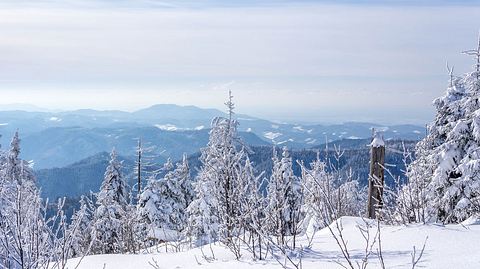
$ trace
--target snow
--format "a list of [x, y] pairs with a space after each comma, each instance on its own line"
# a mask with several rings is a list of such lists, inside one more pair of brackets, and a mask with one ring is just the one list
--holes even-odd
[[205, 129], [205, 127], [204, 125], [200, 125], [192, 128], [182, 128], [177, 126], [173, 124], [168, 123], [166, 124], [155, 124], [154, 126], [162, 130], [169, 131], [177, 131], [194, 130], [199, 131]]
[[304, 130], [302, 126], [295, 126], [291, 128], [294, 130], [296, 130], [302, 132], [306, 131], [305, 128]]
[[463, 220], [462, 225], [468, 226], [469, 225], [480, 225], [480, 217], [478, 216], [472, 216], [470, 217], [464, 221]]
[[347, 139], [361, 139], [361, 137], [355, 136], [351, 136], [347, 137]]
[[384, 126], [380, 127], [375, 127], [375, 130], [379, 132], [386, 132], [390, 129], [388, 128], [390, 127]]
[[49, 121], [53, 121], [58, 122], [62, 121], [62, 119], [57, 117], [51, 117], [50, 116]]
[[9, 125], [9, 123], [0, 123], [0, 126], [5, 126]]
[[172, 230], [163, 228], [158, 228], [156, 227], [150, 230], [149, 229], [148, 236], [150, 238], [155, 238], [159, 240], [166, 241], [174, 241], [178, 239], [180, 235], [179, 234], [177, 231]]
[[175, 131], [179, 129], [175, 126], [176, 125], [171, 124], [155, 124], [154, 126], [162, 130], [171, 131]]
[[246, 129], [246, 132], [252, 132], [252, 127], [251, 129], [250, 127]]
[[[392, 226], [381, 225], [381, 235], [382, 247], [386, 268], [411, 268], [411, 255], [414, 245], [419, 252], [428, 236], [423, 256], [416, 268], [448, 269], [457, 268], [477, 268], [480, 261], [480, 243], [480, 225], [471, 225], [467, 223], [443, 226], [434, 224], [426, 225], [421, 224]], [[151, 248], [150, 253], [140, 254], [123, 254], [86, 256], [79, 265], [78, 269], [101, 268], [132, 269], [151, 268], [152, 259], [156, 260], [161, 268], [211, 268], [215, 269], [250, 268], [257, 268], [268, 269], [281, 268], [276, 261], [269, 255], [267, 260], [254, 262], [248, 252], [244, 250], [244, 255], [238, 262], [228, 249], [218, 244], [213, 244], [212, 249], [215, 255], [215, 260], [208, 262], [203, 258], [202, 252], [211, 256], [210, 247], [196, 248], [181, 252], [171, 252], [165, 253], [165, 247]], [[335, 261], [345, 264], [340, 251], [329, 231], [326, 227], [314, 234], [312, 248], [306, 248], [302, 263], [304, 269], [315, 268], [342, 268]], [[363, 238], [358, 230], [358, 226], [364, 225], [364, 219], [353, 217], [342, 217], [341, 222], [344, 229], [343, 233], [351, 256], [361, 263], [365, 246]], [[367, 268], [380, 268], [376, 254], [372, 254], [369, 260]], [[74, 268], [81, 258], [69, 259], [67, 267]], [[303, 236], [299, 238], [299, 245], [307, 246], [308, 242], [307, 237]], [[372, 237], [376, 229], [375, 226], [371, 228]], [[372, 248], [375, 253], [378, 246], [376, 245]], [[370, 221], [374, 226], [375, 222]]]
[[276, 132], [264, 132], [263, 134], [265, 138], [272, 140], [276, 139], [277, 138], [282, 135], [282, 133]]
[[370, 146], [375, 147], [383, 147], [385, 146], [385, 142], [384, 142], [383, 138], [380, 133], [376, 133], [370, 145]]

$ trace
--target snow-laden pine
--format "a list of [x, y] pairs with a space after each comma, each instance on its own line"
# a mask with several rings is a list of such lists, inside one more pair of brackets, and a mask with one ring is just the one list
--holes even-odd
[[110, 155], [111, 159], [105, 173], [103, 182], [101, 186], [100, 191], [97, 195], [96, 208], [94, 215], [94, 219], [92, 231], [92, 235], [94, 242], [94, 246], [92, 250], [95, 253], [119, 253], [125, 251], [124, 238], [125, 235], [123, 231], [125, 221], [127, 216], [128, 198], [128, 194], [123, 176], [121, 163], [117, 158], [117, 154], [114, 148]]
[[436, 99], [434, 103], [436, 110], [435, 120], [428, 127], [428, 134], [416, 147], [416, 159], [408, 168], [409, 185], [405, 186], [399, 196], [399, 203], [403, 213], [403, 217], [411, 221], [438, 221], [446, 223], [458, 223], [480, 212], [480, 105], [479, 101], [480, 91], [480, 73], [478, 63], [480, 56], [480, 40], [478, 48], [469, 52], [476, 60], [475, 70], [460, 76], [451, 76], [445, 95]]
[[243, 186], [240, 185], [242, 163], [244, 162], [245, 154], [243, 147], [241, 147], [237, 132], [238, 123], [233, 117], [234, 104], [230, 94], [230, 99], [226, 103], [229, 113], [229, 118], [217, 117], [212, 120], [211, 129], [209, 135], [209, 141], [206, 147], [201, 150], [201, 169], [197, 177], [196, 190], [197, 196], [188, 209], [190, 215], [189, 219], [193, 221], [190, 225], [194, 227], [189, 227], [190, 234], [196, 236], [192, 239], [197, 243], [206, 243], [210, 240], [214, 239], [218, 239], [233, 247], [232, 237], [240, 232], [241, 218], [239, 214], [240, 206], [239, 201]]
[[146, 186], [140, 196], [137, 207], [137, 230], [142, 238], [155, 242], [176, 240], [180, 239], [180, 235], [187, 225], [187, 207], [193, 199], [194, 193], [190, 176], [190, 172], [186, 155], [184, 155], [182, 162], [177, 163], [175, 169], [170, 165], [171, 161], [167, 161], [168, 167], [167, 171], [163, 178], [157, 179], [154, 174], [149, 178]]
[[283, 245], [285, 236], [297, 234], [298, 225], [302, 217], [300, 209], [302, 205], [303, 199], [302, 191], [299, 182], [299, 178], [294, 175], [292, 165], [292, 159], [287, 148], [284, 146], [281, 159], [278, 158], [275, 147], [273, 151], [273, 166], [272, 175], [269, 182], [267, 198], [268, 204], [266, 209], [267, 213], [267, 225], [270, 234], [277, 236], [279, 242]]

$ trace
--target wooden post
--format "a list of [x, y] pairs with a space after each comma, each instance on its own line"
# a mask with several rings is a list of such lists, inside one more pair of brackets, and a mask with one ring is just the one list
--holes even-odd
[[385, 144], [379, 132], [375, 133], [371, 144], [370, 145], [371, 149], [370, 154], [370, 163], [369, 184], [368, 193], [367, 216], [369, 218], [376, 218], [376, 212], [382, 208], [383, 204], [384, 171], [385, 148]]

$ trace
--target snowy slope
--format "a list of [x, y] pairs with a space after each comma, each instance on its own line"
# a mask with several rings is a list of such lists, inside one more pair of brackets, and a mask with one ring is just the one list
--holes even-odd
[[[449, 225], [445, 226], [437, 225], [381, 226], [381, 235], [383, 254], [386, 268], [411, 268], [411, 255], [414, 244], [420, 250], [427, 236], [428, 236], [426, 247], [422, 259], [416, 268], [452, 269], [457, 268], [480, 268], [480, 225], [475, 224], [479, 222], [470, 221], [464, 225]], [[216, 260], [208, 262], [202, 257], [202, 252], [199, 248], [177, 253], [165, 253], [163, 248], [148, 254], [112, 255], [98, 255], [85, 257], [78, 268], [85, 269], [95, 268], [118, 269], [130, 269], [155, 268], [148, 264], [153, 259], [157, 261], [159, 268], [213, 268], [217, 269], [250, 268], [281, 268], [276, 260], [269, 257], [267, 261], [253, 261], [250, 255], [245, 250], [243, 258], [239, 261], [235, 260], [233, 255], [222, 246], [214, 245], [212, 249], [215, 255]], [[345, 264], [340, 251], [328, 229], [324, 229], [317, 232], [314, 237], [312, 247], [304, 251], [303, 268], [342, 268], [336, 261], [341, 262]], [[365, 247], [364, 239], [359, 232], [357, 225], [363, 225], [364, 221], [360, 218], [344, 217], [341, 220], [344, 229], [343, 233], [348, 244], [349, 254], [361, 263]], [[367, 268], [380, 268], [376, 255], [371, 254]], [[69, 261], [69, 268], [74, 268], [80, 259], [76, 258]], [[301, 245], [308, 245], [307, 237], [302, 237], [299, 241]], [[210, 256], [210, 247], [204, 247], [203, 252]], [[376, 228], [372, 226], [371, 231], [372, 237], [375, 233]], [[377, 245], [372, 248], [376, 254]]]

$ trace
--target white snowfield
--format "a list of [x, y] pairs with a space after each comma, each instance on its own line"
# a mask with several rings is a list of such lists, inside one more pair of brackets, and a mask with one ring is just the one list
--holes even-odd
[[[427, 237], [426, 247], [422, 258], [415, 268], [449, 269], [470, 268], [480, 268], [480, 222], [474, 219], [459, 225], [448, 225], [444, 226], [433, 224], [423, 225], [419, 224], [404, 226], [381, 226], [381, 233], [382, 251], [386, 268], [412, 268], [412, 256], [413, 246], [416, 246], [418, 255]], [[277, 261], [269, 255], [267, 260], [255, 261], [251, 258], [251, 254], [244, 250], [242, 259], [238, 260], [223, 246], [216, 244], [211, 247], [215, 256], [215, 260], [211, 261], [204, 259], [200, 248], [193, 249], [182, 252], [174, 252], [164, 253], [164, 249], [160, 248], [158, 252], [147, 254], [101, 255], [86, 256], [77, 268], [84, 269], [128, 269], [155, 268], [148, 263], [153, 263], [152, 259], [156, 260], [159, 268], [212, 268], [216, 269], [253, 268], [282, 268]], [[343, 268], [337, 262], [347, 265], [329, 230], [326, 228], [319, 231], [314, 235], [311, 248], [305, 248], [302, 263], [302, 268]], [[364, 225], [364, 219], [353, 217], [344, 217], [340, 219], [343, 226], [343, 234], [348, 246], [349, 255], [361, 264], [365, 251], [365, 241], [358, 229], [358, 225]], [[367, 268], [380, 268], [377, 252], [378, 245], [374, 244], [373, 253], [369, 258]], [[76, 258], [69, 261], [68, 268], [75, 268], [80, 258]], [[299, 238], [299, 245], [308, 246], [308, 241], [305, 235]], [[209, 246], [203, 246], [203, 253], [210, 257], [211, 253]], [[371, 228], [371, 236], [375, 236], [376, 226]], [[288, 268], [294, 267], [287, 263]]]

